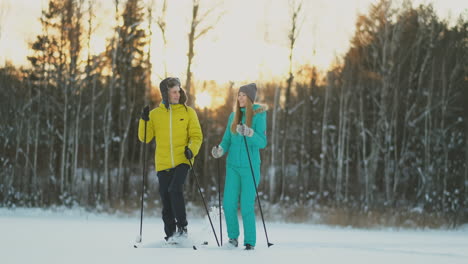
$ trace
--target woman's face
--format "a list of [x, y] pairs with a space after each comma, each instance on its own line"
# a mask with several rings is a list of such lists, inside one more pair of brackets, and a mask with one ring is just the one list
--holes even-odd
[[239, 106], [241, 107], [245, 107], [246, 105], [246, 103], [248, 99], [247, 95], [243, 92], [239, 92], [238, 96], [237, 100], [238, 98]]
[[168, 95], [169, 103], [171, 104], [175, 104], [179, 103], [180, 95], [180, 87], [178, 86], [173, 86], [171, 89], [170, 87], [168, 91]]

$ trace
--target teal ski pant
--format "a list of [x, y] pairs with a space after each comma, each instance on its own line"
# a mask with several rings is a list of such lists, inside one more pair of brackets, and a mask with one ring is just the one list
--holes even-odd
[[[228, 164], [226, 170], [226, 176], [224, 192], [224, 198], [223, 203], [226, 222], [228, 235], [229, 239], [238, 239], [240, 232], [239, 232], [238, 209], [240, 204], [243, 225], [244, 233], [244, 245], [249, 244], [255, 247], [256, 241], [255, 201], [256, 195], [251, 169], [250, 167], [235, 167]], [[257, 186], [257, 188], [260, 181], [260, 165], [253, 164], [253, 169]]]

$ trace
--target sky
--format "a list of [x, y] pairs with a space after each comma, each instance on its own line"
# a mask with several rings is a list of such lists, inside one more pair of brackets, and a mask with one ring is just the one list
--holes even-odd
[[[220, 7], [204, 21], [209, 23], [215, 19], [219, 13], [223, 14], [215, 28], [196, 43], [196, 55], [193, 67], [194, 76], [198, 80], [213, 80], [220, 82], [251, 80], [266, 80], [274, 78], [284, 79], [288, 72], [288, 32], [290, 25], [289, 0], [201, 0], [202, 11], [219, 3]], [[355, 20], [358, 13], [366, 13], [370, 4], [376, 0], [305, 0], [300, 31], [295, 50], [295, 69], [304, 64], [313, 64], [324, 70], [333, 64], [336, 57], [344, 54], [349, 46], [349, 41], [354, 31]], [[41, 30], [39, 20], [41, 9], [46, 6], [48, 0], [0, 0], [0, 66], [8, 60], [18, 65], [27, 65], [26, 57], [30, 54], [29, 45]], [[163, 62], [167, 61], [169, 75], [185, 76], [188, 26], [190, 22], [190, 14], [191, 0], [168, 1], [168, 48], [164, 54], [160, 31], [155, 25], [153, 29], [154, 35], [151, 45], [154, 79], [158, 83], [163, 74]], [[113, 9], [111, 5], [114, 1], [96, 0], [95, 6], [98, 22], [92, 42], [92, 53], [102, 52], [106, 44], [106, 40], [112, 36]], [[456, 18], [462, 13], [468, 15], [468, 0], [413, 0], [413, 5], [432, 2], [439, 16], [445, 18], [449, 17]], [[155, 0], [155, 14], [159, 13], [161, 0]], [[153, 0], [144, 0], [147, 4]], [[402, 3], [397, 0], [395, 4]]]
[[[0, 208], [0, 262], [11, 264], [29, 263], [40, 264], [57, 264], [110, 263], [114, 264], [181, 263], [221, 263], [226, 264], [255, 263], [282, 264], [286, 263], [355, 264], [371, 263], [388, 264], [402, 263], [421, 264], [445, 263], [450, 264], [466, 264], [468, 260], [468, 226], [455, 230], [374, 229], [370, 230], [337, 227], [309, 224], [292, 224], [277, 222], [266, 222], [269, 239], [274, 245], [268, 248], [262, 226], [261, 221], [257, 218], [257, 244], [254, 251], [244, 251], [242, 247], [231, 249], [217, 247], [207, 218], [196, 218], [189, 212], [188, 240], [198, 245], [198, 241], [208, 241], [208, 246], [199, 246], [194, 251], [189, 243], [187, 248], [174, 248], [166, 246], [162, 240], [163, 228], [161, 217], [144, 217], [143, 224], [142, 248], [132, 248], [139, 233], [140, 218], [138, 212], [131, 216], [119, 217], [112, 215], [94, 214], [81, 209], [64, 210], [18, 209]], [[215, 225], [219, 237], [219, 225]], [[226, 240], [225, 226], [223, 238]], [[239, 239], [243, 242], [242, 234]]]

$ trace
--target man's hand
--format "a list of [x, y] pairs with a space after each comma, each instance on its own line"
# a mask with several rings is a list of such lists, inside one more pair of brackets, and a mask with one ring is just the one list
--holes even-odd
[[142, 111], [141, 115], [141, 119], [145, 120], [143, 121], [148, 121], [150, 120], [149, 115], [149, 106], [145, 106]]
[[185, 148], [185, 149], [184, 153], [186, 158], [189, 160], [191, 160], [193, 157], [193, 153], [187, 145]]

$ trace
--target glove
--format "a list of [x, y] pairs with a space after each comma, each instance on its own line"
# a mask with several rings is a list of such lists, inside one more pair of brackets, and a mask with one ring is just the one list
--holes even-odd
[[219, 158], [223, 156], [224, 152], [223, 148], [220, 146], [218, 145], [213, 147], [211, 152], [213, 157], [215, 158]]
[[187, 145], [185, 148], [185, 149], [184, 153], [186, 158], [190, 160], [193, 158], [193, 153]]
[[242, 125], [237, 125], [236, 132], [237, 130], [237, 133], [243, 136], [245, 136], [252, 137], [254, 133], [254, 130], [250, 128], [246, 125], [244, 124], [240, 124]]
[[150, 120], [149, 115], [149, 106], [145, 106], [142, 111], [141, 115], [141, 119], [145, 120], [143, 121], [148, 121]]

